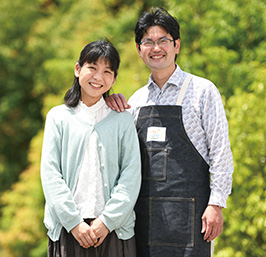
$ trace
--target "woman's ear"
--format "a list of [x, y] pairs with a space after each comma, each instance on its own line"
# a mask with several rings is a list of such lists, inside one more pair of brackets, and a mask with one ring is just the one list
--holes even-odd
[[79, 77], [80, 70], [81, 68], [78, 62], [75, 64], [74, 73], [76, 77]]

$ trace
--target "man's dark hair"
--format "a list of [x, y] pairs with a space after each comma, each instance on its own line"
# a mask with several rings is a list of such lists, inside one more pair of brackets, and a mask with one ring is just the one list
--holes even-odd
[[150, 11], [151, 12], [144, 12], [139, 19], [135, 27], [135, 42], [139, 45], [143, 37], [144, 33], [146, 33], [148, 28], [152, 26], [161, 26], [172, 36], [174, 40], [176, 40], [180, 38], [179, 29], [180, 28], [178, 23], [176, 19], [172, 16], [164, 9], [160, 7], [154, 10], [153, 6]]

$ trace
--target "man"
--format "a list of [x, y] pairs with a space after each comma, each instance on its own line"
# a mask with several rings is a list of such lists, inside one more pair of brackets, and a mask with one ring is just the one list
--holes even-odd
[[180, 47], [179, 24], [167, 11], [161, 8], [148, 12], [144, 12], [137, 22], [135, 29], [135, 38], [137, 50], [144, 63], [151, 69], [151, 75], [147, 85], [137, 90], [129, 100], [129, 107], [122, 94], [114, 95], [106, 99], [109, 106], [117, 110], [131, 107], [130, 111], [134, 116], [141, 146], [142, 164], [142, 185], [140, 195], [136, 207], [137, 220], [136, 227], [137, 252], [139, 257], [173, 257], [200, 257], [211, 256], [211, 241], [221, 233], [223, 228], [223, 217], [222, 210], [226, 205], [226, 201], [231, 191], [233, 164], [228, 133], [228, 125], [220, 94], [215, 86], [210, 81], [182, 71], [175, 62]]

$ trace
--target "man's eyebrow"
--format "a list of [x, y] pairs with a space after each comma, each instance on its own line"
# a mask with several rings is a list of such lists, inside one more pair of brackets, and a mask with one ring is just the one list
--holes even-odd
[[161, 37], [158, 39], [163, 39], [168, 37], [166, 35]]
[[[167, 38], [167, 36], [163, 36], [157, 39], [158, 40], [159, 40]], [[148, 41], [154, 41], [150, 38], [146, 38], [143, 40]]]

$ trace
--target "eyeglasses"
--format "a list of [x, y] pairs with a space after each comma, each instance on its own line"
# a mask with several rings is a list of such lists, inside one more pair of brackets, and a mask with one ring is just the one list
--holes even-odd
[[158, 46], [165, 47], [169, 46], [172, 41], [175, 41], [168, 38], [163, 38], [156, 41], [148, 40], [145, 41], [145, 40], [139, 43], [139, 46], [141, 46], [141, 45], [146, 48], [150, 48], [154, 47], [157, 42], [157, 44]]

